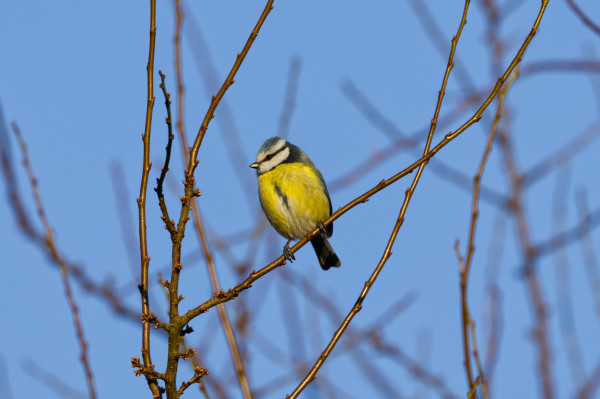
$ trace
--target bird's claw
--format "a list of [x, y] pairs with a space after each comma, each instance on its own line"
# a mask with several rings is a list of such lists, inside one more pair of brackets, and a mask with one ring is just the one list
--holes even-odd
[[322, 221], [318, 221], [320, 222], [317, 222], [317, 226], [320, 231], [321, 236], [322, 236], [325, 238], [327, 238], [327, 230], [325, 226]]
[[295, 260], [295, 256], [292, 254], [289, 246], [289, 242], [285, 244], [283, 250], [283, 256], [291, 263]]

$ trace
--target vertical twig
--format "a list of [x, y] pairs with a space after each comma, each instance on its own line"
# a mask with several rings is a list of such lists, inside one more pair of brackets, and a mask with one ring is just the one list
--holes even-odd
[[[153, 92], [153, 75], [156, 29], [156, 0], [150, 0], [150, 20], [149, 43], [149, 52], [147, 66], [147, 106], [145, 122], [145, 129], [142, 137], [143, 141], [143, 163], [139, 197], [137, 198], [139, 218], [139, 229], [141, 264], [141, 281], [139, 286], [142, 302], [142, 321], [143, 325], [142, 338], [142, 357], [143, 363], [146, 368], [153, 369], [150, 352], [150, 322], [148, 319], [149, 311], [148, 288], [148, 272], [149, 262], [146, 233], [146, 196], [149, 172], [151, 167], [150, 159], [150, 137], [153, 107], [155, 99]], [[146, 374], [146, 378], [154, 399], [155, 398], [161, 398], [162, 394], [155, 377]]]
[[499, 140], [503, 162], [511, 183], [511, 211], [514, 215], [519, 245], [525, 262], [524, 273], [526, 287], [533, 310], [536, 325], [533, 330], [534, 339], [537, 345], [538, 355], [538, 366], [540, 377], [542, 381], [543, 398], [550, 399], [554, 398], [554, 380], [551, 375], [551, 362], [550, 343], [548, 333], [548, 315], [541, 283], [535, 267], [535, 264], [539, 257], [539, 252], [534, 245], [524, 207], [523, 200], [522, 175], [518, 168], [512, 143], [507, 131], [502, 131], [499, 136]]
[[96, 395], [94, 383], [94, 379], [88, 357], [88, 349], [83, 330], [78, 306], [72, 293], [67, 266], [65, 261], [59, 251], [55, 240], [53, 231], [45, 212], [42, 201], [37, 180], [33, 172], [28, 156], [26, 144], [16, 123], [12, 123], [12, 127], [19, 143], [23, 158], [23, 163], [28, 176], [36, 205], [38, 215], [44, 227], [45, 233], [44, 242], [53, 259], [59, 266], [67, 300], [71, 311], [78, 341], [80, 348], [80, 358], [86, 377], [90, 399], [95, 399]]
[[180, 137], [185, 163], [188, 164], [187, 141], [184, 126], [184, 114], [185, 110], [184, 103], [184, 98], [185, 88], [183, 81], [181, 46], [181, 33], [184, 14], [182, 9], [181, 0], [174, 0], [176, 18], [174, 40], [174, 52], [176, 76], [177, 88], [177, 99], [178, 101], [176, 126]]
[[[178, 362], [181, 356], [179, 352], [181, 339], [180, 330], [191, 320], [179, 315], [179, 303], [183, 298], [178, 292], [180, 273], [182, 268], [181, 261], [181, 248], [187, 222], [190, 218], [189, 213], [192, 208], [197, 209], [194, 205], [194, 198], [200, 196], [200, 191], [194, 188], [195, 184], [194, 171], [198, 164], [197, 155], [205, 133], [217, 107], [227, 90], [234, 82], [234, 78], [272, 7], [273, 0], [269, 0], [250, 35], [241, 53], [239, 53], [231, 70], [217, 94], [213, 97], [192, 147], [189, 151], [188, 166], [185, 171], [184, 190], [184, 196], [180, 197], [182, 204], [179, 220], [175, 232], [172, 236], [172, 260], [171, 279], [168, 285], [169, 291], [169, 333], [167, 366], [165, 374], [165, 382], [168, 399], [177, 399], [183, 390], [176, 385]], [[195, 219], [199, 222], [199, 212], [194, 213], [198, 215]], [[244, 392], [249, 395], [249, 390]]]
[[[224, 304], [219, 304], [218, 311], [220, 319], [232, 357], [237, 376], [245, 399], [251, 399], [252, 397], [245, 369], [235, 335], [227, 314]], [[216, 270], [212, 253], [207, 243], [206, 236], [197, 204], [193, 204], [194, 219], [194, 223], [200, 242], [203, 254], [206, 259], [214, 295], [218, 295], [220, 288], [218, 277]]]
[[[491, 150], [502, 115], [504, 100], [507, 93], [518, 74], [518, 67], [511, 77], [503, 87], [498, 96], [497, 109], [490, 131], [484, 152], [474, 179], [474, 183], [470, 226], [469, 231], [469, 235], [464, 265], [460, 271], [461, 304], [463, 345], [464, 352], [465, 366], [469, 388], [472, 389], [474, 384], [472, 377], [471, 362], [470, 360], [471, 354], [469, 339], [469, 326], [471, 326], [473, 337], [474, 335], [474, 322], [470, 315], [467, 298], [467, 292], [468, 280], [475, 248], [475, 233], [479, 211], [479, 199], [482, 176]], [[479, 364], [478, 364], [480, 371], [480, 382], [482, 389], [484, 398], [487, 398], [486, 382], [483, 373]]]
[[588, 17], [579, 7], [574, 1], [575, 0], [567, 0], [568, 5], [569, 5], [574, 12], [586, 26], [587, 26], [593, 31], [599, 35], [600, 35], [600, 25], [597, 24]]
[[[184, 89], [181, 59], [181, 35], [183, 16], [183, 12], [181, 4], [181, 0], [175, 0], [176, 20], [174, 39], [174, 45], [178, 100], [178, 113], [177, 128], [179, 133], [184, 161], [188, 165], [188, 152], [187, 141], [184, 126]], [[219, 315], [230, 350], [236, 371], [244, 397], [247, 399], [251, 398], [251, 394], [245, 370], [239, 349], [225, 307], [221, 304], [218, 308]], [[212, 286], [215, 295], [219, 292], [220, 286], [212, 254], [206, 239], [206, 234], [202, 222], [196, 197], [193, 197], [191, 206], [193, 210], [194, 224], [201, 246], [203, 254], [206, 259]]]

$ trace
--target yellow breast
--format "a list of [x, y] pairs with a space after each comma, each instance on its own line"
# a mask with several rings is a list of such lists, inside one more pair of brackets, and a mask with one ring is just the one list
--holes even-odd
[[285, 163], [279, 165], [272, 170], [263, 174], [258, 177], [259, 197], [261, 205], [269, 221], [280, 234], [289, 239], [300, 239], [309, 231], [315, 228], [317, 222], [326, 220], [330, 215], [330, 203], [324, 187], [315, 171], [310, 167], [301, 163]]

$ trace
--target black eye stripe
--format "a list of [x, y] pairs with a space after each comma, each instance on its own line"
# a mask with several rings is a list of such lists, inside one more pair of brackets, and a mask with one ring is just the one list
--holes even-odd
[[261, 163], [262, 162], [268, 161], [270, 160], [278, 154], [287, 148], [287, 147], [285, 144], [284, 146], [275, 152], [270, 154], [267, 154]]

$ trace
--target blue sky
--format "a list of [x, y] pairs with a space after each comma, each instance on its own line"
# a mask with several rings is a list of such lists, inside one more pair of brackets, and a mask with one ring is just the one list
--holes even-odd
[[[291, 61], [300, 61], [296, 101], [289, 127], [289, 140], [305, 150], [329, 182], [334, 210], [413, 162], [423, 147], [397, 153], [348, 185], [335, 188], [331, 184], [392, 143], [348, 98], [348, 87], [355, 87], [400, 131], [407, 135], [429, 127], [447, 60], [447, 49], [461, 17], [464, 2], [429, 2], [428, 6], [445, 40], [432, 43], [409, 2], [405, 0], [378, 2], [277, 2], [211, 123], [199, 154], [196, 180], [203, 196], [199, 199], [223, 289], [240, 282], [230, 261], [251, 254], [252, 268], [257, 270], [278, 255], [285, 241], [268, 226], [262, 239], [251, 245], [245, 239], [231, 245], [230, 252], [219, 250], [218, 238], [249, 232], [260, 218], [254, 170], [248, 168], [263, 141], [277, 133]], [[0, 6], [1, 104], [6, 127], [15, 120], [25, 137], [44, 203], [63, 255], [80, 266], [97, 282], [115, 285], [127, 306], [140, 310], [135, 240], [137, 228], [135, 199], [139, 190], [145, 110], [149, 12], [147, 2], [37, 2], [5, 2]], [[452, 394], [466, 398], [461, 335], [459, 276], [454, 244], [458, 239], [463, 254], [468, 235], [472, 188], [461, 188], [446, 175], [448, 165], [472, 179], [481, 157], [496, 106], [493, 102], [481, 121], [441, 151], [425, 170], [389, 260], [351, 327], [366, 330], [393, 304], [408, 296], [411, 304], [379, 332], [445, 382]], [[0, 293], [5, 319], [0, 354], [2, 398], [61, 397], [36, 377], [31, 362], [81, 393], [87, 392], [76, 340], [58, 269], [20, 231], [7, 200], [6, 186], [0, 183], [4, 288]], [[543, 397], [537, 371], [537, 348], [531, 338], [534, 316], [520, 268], [523, 264], [513, 216], [482, 200], [469, 291], [469, 301], [482, 353], [485, 357], [490, 314], [486, 282], [495, 281], [501, 293], [499, 355], [493, 375], [492, 397]], [[233, 320], [245, 309], [255, 310], [246, 345], [250, 385], [257, 390], [279, 376], [289, 377], [266, 397], [282, 398], [302, 379], [266, 353], [265, 340], [306, 365], [312, 365], [341, 321], [332, 322], [306, 294], [290, 288], [280, 267], [227, 306]], [[552, 70], [520, 77], [509, 91], [502, 128], [511, 134], [519, 168], [525, 172], [588, 129], [599, 130], [599, 82], [597, 73]], [[294, 263], [285, 267], [295, 279], [305, 279], [346, 315], [381, 256], [410, 182], [411, 174], [337, 220], [331, 242], [343, 264], [341, 269], [322, 273], [309, 246], [300, 250]], [[188, 139], [194, 138], [208, 106], [264, 7], [264, 2], [184, 2], [183, 69], [186, 90], [185, 123]], [[566, 304], [557, 293], [571, 287], [574, 335], [582, 348], [584, 376], [588, 377], [600, 361], [599, 319], [581, 246], [575, 243], [556, 255], [542, 256], [536, 264], [548, 308], [552, 374], [557, 398], [574, 397], [584, 379], [572, 375], [561, 322]], [[134, 376], [128, 359], [140, 355], [141, 325], [115, 315], [105, 302], [73, 283], [81, 312], [99, 397], [150, 397], [145, 380]], [[591, 139], [577, 155], [524, 190], [524, 204], [534, 242], [542, 242], [557, 233], [556, 191], [566, 199], [566, 227], [579, 225], [575, 194], [585, 191], [590, 210], [600, 205], [597, 173], [599, 142]], [[364, 341], [358, 354], [344, 349], [350, 338], [345, 337], [319, 374], [324, 381], [303, 394], [308, 398], [329, 398], [328, 381], [337, 387], [338, 397], [386, 397], [355, 359], [368, 357], [403, 397], [439, 398], [439, 391], [425, 388], [391, 357], [381, 355]], [[600, 36], [584, 26], [564, 2], [552, 1], [521, 66], [522, 70], [541, 61], [598, 60]], [[147, 203], [153, 310], [164, 318], [165, 301], [155, 274], [170, 264], [170, 241], [162, 223], [152, 187], [163, 161], [166, 140], [165, 111], [157, 72], [151, 150], [152, 169]], [[476, 90], [487, 92], [496, 80], [485, 35], [488, 23], [480, 1], [470, 5], [467, 24], [458, 45], [456, 60], [467, 70]], [[207, 350], [203, 365], [228, 382], [227, 398], [241, 398], [216, 314], [213, 310], [193, 321], [192, 344]], [[213, 293], [191, 224], [184, 241], [183, 310], [198, 305]], [[500, 7], [510, 11], [498, 29], [505, 46], [501, 66], [504, 70], [531, 29], [540, 1], [505, 2]], [[176, 93], [173, 47], [174, 18], [172, 2], [158, 2], [155, 70], [165, 72], [173, 101]], [[507, 196], [510, 189], [499, 146], [494, 146], [482, 184]], [[183, 172], [179, 143], [176, 139], [166, 187], [167, 201], [173, 215], [178, 208]], [[442, 116], [457, 106], [468, 94], [456, 66], [449, 81]], [[23, 200], [35, 220], [35, 211], [15, 139], [10, 133], [11, 151]], [[469, 119], [480, 103], [467, 105], [453, 120], [439, 124], [434, 143]], [[159, 369], [165, 365], [166, 340], [152, 333], [153, 359]], [[580, 0], [581, 7], [598, 23], [600, 3]], [[303, 332], [290, 334], [290, 313]], [[191, 375], [191, 368], [180, 367], [180, 380]], [[597, 248], [600, 234], [593, 230], [590, 242]], [[203, 397], [194, 389], [185, 396]]]

